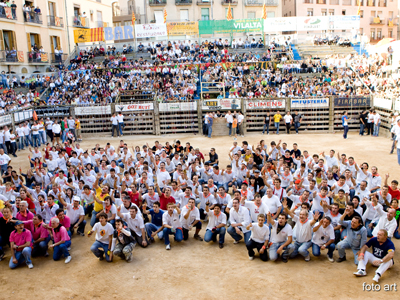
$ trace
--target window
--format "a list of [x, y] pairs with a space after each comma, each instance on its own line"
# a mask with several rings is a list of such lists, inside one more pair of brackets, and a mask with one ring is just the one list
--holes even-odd
[[256, 13], [254, 12], [248, 12], [247, 14], [247, 18], [250, 19], [255, 19], [256, 17]]
[[307, 16], [313, 16], [313, 9], [312, 8], [308, 8], [307, 11]]
[[378, 28], [380, 29], [377, 29], [377, 34], [376, 38], [380, 40], [381, 38], [382, 40], [382, 29]]
[[[115, 22], [114, 25], [114, 27], [121, 27], [122, 25], [122, 23], [120, 22]], [[131, 24], [130, 23], [130, 25], [131, 25]]]
[[80, 8], [78, 7], [74, 7], [74, 16], [77, 17], [80, 15]]
[[54, 2], [49, 1], [48, 3], [49, 15], [52, 16], [57, 16], [56, 13], [56, 7]]
[[31, 33], [27, 33], [27, 37], [28, 47], [29, 52], [31, 51], [31, 47], [33, 47], [36, 43], [36, 45], [39, 49], [41, 45], [41, 39], [39, 34]]
[[371, 11], [371, 17], [376, 17], [376, 11]]
[[[228, 13], [228, 8], [225, 8], [225, 19]], [[233, 18], [234, 18], [233, 8], [231, 8], [232, 19]]]
[[17, 46], [16, 42], [17, 42], [15, 34], [15, 31], [3, 30], [2, 32], [0, 29], [0, 50], [6, 50], [6, 49], [10, 50], [14, 49], [17, 50]]
[[342, 10], [342, 15], [346, 15], [346, 10]]
[[124, 24], [126, 26], [132, 25], [132, 21], [125, 21]]
[[394, 30], [390, 29], [388, 31], [388, 36], [389, 38], [393, 38], [393, 31]]
[[[267, 18], [274, 18], [275, 16], [275, 12], [273, 11], [271, 12], [267, 12]], [[290, 11], [290, 15], [291, 17], [291, 13]]]
[[183, 21], [189, 21], [189, 10], [187, 9], [181, 9], [180, 12], [180, 20]]
[[389, 11], [389, 19], [393, 19], [393, 15], [394, 15], [393, 11]]
[[363, 18], [364, 17], [364, 13], [363, 10], [360, 10], [360, 18]]
[[57, 47], [57, 49], [61, 49], [60, 38], [61, 37], [55, 36], [50, 36], [51, 49], [51, 53], [54, 53], [54, 51]]
[[321, 15], [323, 16], [327, 16], [327, 9], [321, 9]]
[[329, 15], [332, 16], [334, 15], [334, 9], [329, 9]]
[[375, 29], [371, 29], [370, 34], [370, 38], [374, 40], [375, 38]]
[[378, 17], [384, 18], [381, 16], [383, 16], [383, 12], [382, 11], [378, 11], [377, 13]]
[[209, 8], [201, 8], [201, 20], [209, 20]]
[[103, 27], [102, 13], [101, 11], [97, 11], [97, 27]]

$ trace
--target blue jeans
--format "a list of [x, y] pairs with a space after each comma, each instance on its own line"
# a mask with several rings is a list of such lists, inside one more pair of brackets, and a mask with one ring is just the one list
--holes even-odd
[[377, 124], [372, 125], [374, 126], [373, 129], [373, 136], [378, 136], [379, 134], [380, 124], [381, 124], [380, 122]]
[[[96, 240], [92, 245], [90, 249], [96, 257], [101, 258], [104, 254], [107, 261], [110, 261], [109, 254], [108, 256], [109, 245]], [[101, 248], [102, 250], [98, 249]]]
[[63, 255], [65, 259], [66, 258], [69, 256], [70, 256], [68, 249], [71, 245], [71, 241], [70, 240], [65, 242], [64, 243], [54, 247], [53, 254], [53, 260], [56, 261], [60, 259]]
[[45, 254], [47, 252], [48, 248], [48, 244], [51, 238], [50, 234], [45, 240], [40, 242], [36, 244], [34, 244], [34, 246], [32, 250], [32, 257], [40, 256]]
[[[237, 233], [234, 227], [230, 226], [229, 227], [227, 231], [232, 237], [235, 241], [238, 241], [243, 237]], [[244, 240], [246, 244], [247, 244], [249, 240], [251, 235], [251, 231], [247, 231], [249, 232], [244, 233]]]
[[183, 239], [183, 233], [182, 229], [178, 228], [174, 231], [176, 232], [174, 234], [170, 228], [164, 228], [163, 231], [164, 241], [165, 245], [166, 245], [170, 244], [169, 237], [169, 235], [174, 235], [174, 238], [176, 242], [181, 242]]
[[224, 242], [226, 231], [226, 227], [216, 228], [215, 232], [210, 231], [212, 230], [207, 229], [205, 234], [204, 236], [204, 240], [205, 242], [209, 242], [214, 239], [216, 239], [216, 238], [219, 233], [219, 243], [221, 244], [225, 243]]
[[0, 144], [0, 149], [3, 149], [5, 153], [5, 154], [9, 154], [7, 152], [7, 148], [5, 144], [1, 143], [3, 144]]
[[32, 250], [30, 247], [26, 247], [21, 251], [17, 251], [15, 252], [15, 256], [18, 262], [15, 264], [12, 257], [10, 259], [9, 266], [12, 270], [13, 269], [17, 267], [21, 264], [25, 262], [28, 264], [32, 263], [31, 258], [31, 254]]
[[297, 256], [299, 254], [303, 256], [303, 257], [307, 257], [309, 254], [308, 249], [312, 246], [312, 242], [310, 241], [301, 243], [297, 241], [295, 241], [293, 249], [293, 252], [291, 252], [290, 257], [293, 258]]
[[32, 139], [31, 135], [28, 135], [24, 137], [25, 145], [27, 148], [29, 145], [33, 146]]
[[365, 223], [364, 227], [365, 226], [367, 230], [367, 237], [372, 237], [372, 235], [373, 237], [372, 232], [374, 228], [371, 229], [369, 226], [372, 221], [367, 219], [365, 222]]
[[269, 123], [265, 123], [267, 124], [264, 124], [263, 131], [262, 133], [264, 134], [266, 129], [267, 129], [267, 134], [269, 134]]
[[123, 122], [119, 123], [118, 122], [118, 127], [120, 135], [123, 135], [122, 129], [125, 127]]
[[95, 224], [96, 222], [96, 215], [101, 211], [95, 211], [93, 208], [90, 224], [92, 228]]
[[399, 239], [400, 239], [400, 235], [398, 231], [399, 227], [397, 227], [393, 235], [394, 238]]
[[24, 150], [24, 137], [22, 136], [23, 137], [19, 137], [18, 148], [18, 150]]
[[343, 136], [346, 140], [347, 139], [347, 135], [349, 128], [347, 125], [342, 127], [344, 127], [344, 132]]
[[364, 128], [365, 128], [364, 124], [361, 123], [360, 125], [360, 129], [359, 133], [360, 135], [364, 135]]
[[357, 266], [358, 264], [358, 258], [356, 254], [360, 249], [353, 249], [351, 247], [350, 243], [346, 239], [341, 241], [337, 244], [338, 253], [340, 258], [342, 258], [346, 256], [345, 249], [352, 249], [352, 250], [354, 255], [354, 262]]
[[400, 148], [397, 148], [397, 155], [398, 163], [400, 166]]
[[46, 142], [46, 132], [44, 131], [39, 131], [39, 136], [42, 144], [45, 144]]
[[298, 133], [298, 129], [300, 128], [301, 124], [300, 122], [294, 122], [294, 125], [296, 133]]
[[277, 132], [275, 133], [279, 134], [279, 127], [280, 123], [278, 122], [274, 122], [274, 125], [277, 130]]
[[[159, 229], [162, 226], [158, 226], [152, 223], [146, 223], [145, 225], [145, 229], [149, 238], [153, 240], [154, 238], [151, 237], [151, 234]], [[163, 239], [163, 231], [161, 231], [157, 233], [157, 235], [160, 240]]]
[[62, 143], [64, 143], [66, 139], [66, 136], [69, 130], [70, 129], [66, 129], [62, 131]]
[[229, 136], [231, 136], [232, 132], [232, 123], [226, 123], [228, 124], [229, 132]]
[[[271, 261], [276, 261], [279, 255], [278, 256], [277, 250], [286, 242], [281, 242], [279, 243], [274, 243], [270, 245], [269, 250], [269, 257]], [[294, 245], [292, 244], [287, 245], [289, 246], [284, 247], [284, 250], [281, 255], [282, 255], [282, 258], [286, 259], [288, 258], [290, 253], [293, 252], [294, 248]]]
[[226, 193], [227, 192], [228, 192], [230, 186], [231, 186], [233, 185], [229, 185], [233, 182], [231, 181], [227, 182], [226, 182], [221, 185], [225, 188]]
[[4, 172], [5, 173], [7, 170], [8, 164], [5, 164], [0, 166], [1, 168], [1, 174], [2, 176]]
[[[317, 246], [319, 245], [313, 243], [312, 246], [312, 252], [314, 256], [320, 256], [320, 246]], [[328, 249], [328, 256], [329, 258], [333, 258], [333, 253], [335, 249], [335, 245], [336, 244], [332, 243], [327, 247]]]
[[208, 138], [211, 138], [212, 132], [212, 125], [207, 124], [207, 128]]
[[40, 147], [41, 145], [40, 141], [40, 137], [39, 134], [32, 134], [33, 142], [33, 146], [36, 147]]

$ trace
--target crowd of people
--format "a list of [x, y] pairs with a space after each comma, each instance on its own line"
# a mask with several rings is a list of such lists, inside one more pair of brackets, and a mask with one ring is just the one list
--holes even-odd
[[[25, 265], [33, 269], [32, 257], [52, 255], [55, 261], [65, 258], [65, 263], [71, 262], [70, 248], [74, 246], [73, 235], [95, 237], [90, 250], [98, 259], [112, 262], [116, 257], [131, 262], [136, 244], [144, 249], [154, 243], [164, 242], [166, 250], [170, 250], [174, 243], [187, 240], [192, 237], [196, 240], [217, 244], [220, 249], [224, 248], [226, 231], [233, 239], [235, 245], [243, 241], [250, 261], [256, 257], [255, 248], [261, 260], [281, 261], [285, 263], [299, 255], [307, 262], [311, 260], [310, 247], [313, 257], [326, 253], [328, 261], [340, 263], [346, 260], [346, 252], [352, 252], [357, 269], [354, 276], [365, 276], [368, 262], [377, 267], [373, 280], [377, 283], [387, 269], [393, 266], [395, 249], [392, 239], [400, 239], [399, 219], [400, 215], [398, 181], [390, 178], [390, 174], [379, 175], [377, 166], [371, 166], [366, 162], [356, 162], [353, 156], [331, 150], [327, 153], [312, 154], [295, 143], [290, 147], [280, 140], [267, 143], [263, 140], [253, 146], [244, 141], [239, 145], [237, 141], [223, 153], [218, 154], [212, 146], [208, 154], [202, 153], [196, 146], [178, 141], [131, 146], [122, 140], [116, 148], [109, 143], [104, 146], [97, 144], [86, 150], [79, 145], [72, 134], [66, 137], [65, 143], [60, 143], [56, 136], [48, 135], [46, 147], [30, 149], [29, 160], [30, 165], [25, 174], [0, 147], [0, 164], [3, 183], [0, 189], [0, 259], [8, 256], [10, 269]], [[221, 154], [230, 157], [227, 165], [221, 164]], [[336, 261], [333, 255], [337, 249]], [[70, 122], [66, 118], [64, 126]], [[400, 128], [400, 118], [396, 128]], [[54, 121], [53, 128], [59, 125]]]

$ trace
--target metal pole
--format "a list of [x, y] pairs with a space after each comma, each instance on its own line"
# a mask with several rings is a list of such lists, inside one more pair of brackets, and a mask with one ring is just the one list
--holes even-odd
[[213, 20], [213, 0], [211, 0], [211, 20]]
[[66, 25], [66, 31], [68, 42], [68, 54], [71, 51], [70, 44], [69, 26], [68, 19], [67, 4], [67, 0], [64, 0], [65, 8]]

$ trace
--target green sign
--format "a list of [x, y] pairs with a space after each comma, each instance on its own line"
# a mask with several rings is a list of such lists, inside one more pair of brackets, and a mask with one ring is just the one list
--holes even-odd
[[261, 19], [238, 19], [236, 20], [217, 20], [199, 21], [199, 34], [227, 33], [253, 32], [263, 32], [263, 23]]

